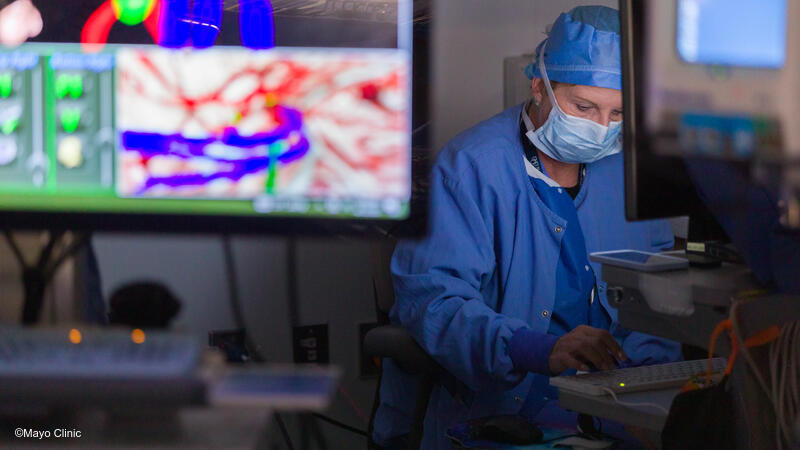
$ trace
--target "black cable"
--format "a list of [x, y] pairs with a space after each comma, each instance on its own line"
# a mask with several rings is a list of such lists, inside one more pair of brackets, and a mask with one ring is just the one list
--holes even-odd
[[[229, 294], [230, 303], [234, 320], [237, 328], [245, 330], [244, 334], [245, 344], [252, 356], [252, 359], [257, 362], [264, 362], [265, 360], [251, 340], [248, 333], [245, 325], [245, 321], [241, 306], [238, 285], [236, 278], [236, 269], [231, 239], [229, 234], [222, 234], [223, 254], [223, 258], [225, 266], [225, 271]], [[283, 436], [285, 442], [289, 450], [295, 450], [283, 420], [279, 413], [274, 413], [274, 418]]]
[[327, 450], [328, 446], [324, 436], [320, 428], [318, 422], [314, 421], [313, 417], [308, 417], [308, 424], [311, 430], [313, 436], [317, 443], [318, 448], [321, 450]]
[[[300, 324], [299, 301], [299, 290], [297, 252], [297, 240], [291, 236], [287, 238], [286, 250], [287, 288], [287, 311], [289, 323], [292, 331]], [[311, 420], [307, 421], [301, 421], [301, 425], [305, 434], [306, 428], [310, 428], [310, 433], [317, 443], [318, 447], [324, 450], [328, 448], [328, 446], [323, 435], [316, 422]], [[312, 417], [317, 414], [312, 413]]]
[[[293, 237], [289, 237], [287, 241], [287, 251], [286, 255], [287, 265], [287, 277], [288, 303], [287, 307], [290, 324], [293, 328], [299, 325], [299, 312], [298, 308], [299, 302], [299, 287], [297, 267], [297, 240]], [[348, 425], [336, 420], [318, 413], [311, 413], [311, 416], [328, 423], [329, 424], [364, 437], [368, 436], [367, 432]]]
[[45, 279], [48, 280], [52, 277], [64, 261], [71, 257], [89, 243], [91, 235], [88, 233], [84, 233], [75, 237], [60, 254], [49, 263], [44, 269]]
[[311, 434], [307, 430], [309, 424], [312, 419], [300, 413], [298, 416], [300, 432], [300, 437], [299, 450], [310, 450], [310, 442]]
[[60, 232], [51, 231], [47, 243], [40, 253], [36, 266], [38, 270], [43, 272], [47, 264], [50, 260], [50, 257], [56, 245], [60, 239], [64, 232]]
[[298, 308], [299, 302], [299, 292], [297, 268], [297, 241], [292, 237], [287, 238], [286, 258], [287, 270], [287, 292], [289, 324], [293, 328], [299, 326], [299, 312]]
[[348, 425], [326, 416], [318, 413], [312, 413], [312, 416], [318, 419], [345, 430], [361, 436], [367, 437], [368, 433], [365, 431]]
[[222, 234], [223, 256], [225, 267], [225, 272], [230, 304], [235, 326], [240, 329], [244, 330], [244, 334], [245, 346], [250, 354], [252, 359], [257, 362], [264, 362], [266, 360], [252, 341], [247, 330], [246, 323], [241, 306], [240, 295], [236, 278], [236, 269], [231, 239], [229, 234]]
[[29, 325], [38, 322], [44, 302], [45, 291], [56, 271], [65, 260], [70, 257], [89, 240], [88, 234], [82, 235], [69, 244], [66, 249], [59, 256], [52, 258], [53, 252], [65, 233], [61, 231], [51, 231], [47, 244], [42, 249], [35, 264], [31, 266], [25, 262], [24, 256], [9, 230], [4, 230], [3, 234], [11, 250], [21, 267], [24, 296], [22, 319], [23, 324]]
[[[238, 287], [235, 278], [235, 265], [230, 235], [222, 235], [224, 255], [230, 300], [236, 326], [246, 330], [245, 323], [240, 304]], [[293, 327], [299, 323], [298, 298], [298, 291], [296, 241], [290, 237], [287, 243], [287, 251], [288, 305], [288, 312], [290, 323]], [[366, 437], [368, 432], [350, 426], [318, 413], [312, 413], [312, 416], [330, 424], [359, 435]], [[289, 447], [293, 449], [288, 433], [279, 414], [274, 414]], [[258, 353], [245, 332], [246, 346], [253, 348], [253, 359], [257, 361], [264, 361], [263, 357]], [[324, 443], [320, 434], [314, 433], [319, 445]]]
[[10, 248], [18, 261], [18, 262], [23, 269], [27, 266], [25, 259], [19, 247], [16, 243], [11, 234], [9, 230], [4, 230], [4, 235], [7, 242]]
[[287, 430], [282, 418], [278, 413], [275, 413], [274, 416], [276, 422], [282, 434], [287, 445], [289, 450], [295, 450]]
[[299, 420], [300, 428], [301, 432], [300, 433], [301, 440], [300, 445], [300, 450], [308, 450], [311, 446], [311, 440], [313, 439], [316, 443], [316, 448], [319, 450], [328, 450], [328, 446], [321, 431], [319, 422], [312, 417], [310, 413], [302, 413], [297, 416]]
[[[230, 301], [236, 327], [246, 330], [245, 322], [241, 307], [238, 287], [235, 276], [236, 270], [231, 240], [229, 234], [222, 235], [223, 250]], [[298, 298], [298, 291], [296, 241], [292, 238], [288, 238], [287, 247], [288, 308], [288, 313], [291, 326], [295, 326], [299, 323]], [[367, 437], [367, 432], [348, 425], [318, 413], [311, 413], [313, 417], [350, 432]], [[294, 449], [282, 418], [276, 413], [275, 418], [290, 449]], [[259, 354], [245, 331], [245, 345], [252, 349], [253, 359], [260, 362], [264, 361], [263, 357]], [[320, 445], [325, 441], [319, 442], [322, 436], [315, 433], [315, 437]]]

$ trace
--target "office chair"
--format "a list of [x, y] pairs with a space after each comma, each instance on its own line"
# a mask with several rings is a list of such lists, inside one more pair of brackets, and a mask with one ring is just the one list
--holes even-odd
[[[368, 357], [391, 358], [403, 371], [420, 377], [416, 398], [411, 429], [408, 438], [408, 450], [416, 450], [420, 449], [424, 427], [424, 421], [431, 393], [444, 369], [423, 350], [405, 328], [390, 324], [388, 314], [395, 301], [394, 292], [389, 265], [396, 242], [390, 238], [372, 245], [373, 287], [379, 326], [369, 331], [364, 338], [363, 351]], [[371, 436], [375, 414], [380, 403], [380, 380], [379, 378], [369, 429], [370, 448], [373, 447]]]

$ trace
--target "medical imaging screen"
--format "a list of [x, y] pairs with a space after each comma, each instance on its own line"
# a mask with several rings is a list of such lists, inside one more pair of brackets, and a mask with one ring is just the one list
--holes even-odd
[[223, 215], [263, 215], [402, 219], [408, 217], [411, 192], [411, 1], [293, 0], [0, 0], [0, 23], [15, 23], [18, 36], [6, 37], [0, 49], [0, 210]]
[[682, 59], [690, 63], [756, 67], [781, 68], [786, 60], [786, 0], [679, 0], [678, 6], [677, 35], [677, 49]]

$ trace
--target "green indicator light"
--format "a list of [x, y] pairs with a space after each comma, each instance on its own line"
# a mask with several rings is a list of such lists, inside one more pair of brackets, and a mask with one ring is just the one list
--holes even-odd
[[62, 99], [66, 97], [69, 93], [70, 75], [63, 74], [56, 77], [54, 87], [55, 93], [57, 98]]
[[0, 127], [0, 131], [5, 135], [9, 135], [13, 133], [18, 128], [19, 122], [19, 118], [15, 118], [5, 121]]
[[83, 92], [83, 78], [79, 75], [73, 75], [70, 80], [69, 87], [69, 93], [71, 98], [76, 99], [81, 97]]
[[621, 383], [623, 382], [619, 383], [620, 388], [621, 387], [624, 387], [625, 385], [625, 383]]
[[74, 99], [80, 98], [83, 93], [83, 80], [81, 75], [61, 74], [56, 78], [54, 88], [57, 99], [63, 99], [68, 96]]
[[63, 109], [60, 117], [63, 130], [68, 133], [72, 133], [76, 131], [80, 123], [81, 115], [81, 111], [78, 109]]
[[7, 98], [11, 95], [12, 91], [12, 76], [9, 74], [0, 74], [0, 98]]

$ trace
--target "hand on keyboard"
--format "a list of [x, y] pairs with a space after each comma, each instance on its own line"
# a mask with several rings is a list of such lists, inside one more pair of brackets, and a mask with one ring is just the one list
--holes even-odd
[[628, 359], [621, 347], [607, 331], [587, 326], [581, 325], [559, 339], [555, 344], [547, 364], [552, 374], [559, 374], [570, 368], [583, 371], [589, 371], [592, 366], [601, 370], [607, 370], [615, 368], [615, 358], [621, 361]]
[[[624, 393], [682, 387], [689, 379], [708, 370], [708, 360], [702, 360], [684, 361], [626, 368], [566, 376], [554, 377], [550, 378], [550, 384], [564, 390], [596, 396], [611, 393]], [[713, 358], [711, 362], [712, 373], [724, 372], [727, 363], [726, 358]]]
[[623, 369], [627, 368], [638, 367], [639, 366], [632, 361], [633, 360], [628, 359], [624, 360], [615, 362], [615, 368], [618, 369]]

